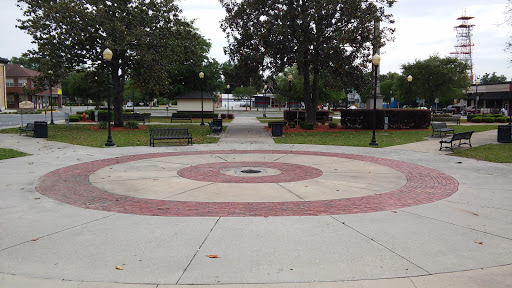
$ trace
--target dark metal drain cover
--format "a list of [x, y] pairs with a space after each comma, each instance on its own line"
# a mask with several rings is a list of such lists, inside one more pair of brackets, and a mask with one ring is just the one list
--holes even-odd
[[263, 171], [252, 169], [247, 169], [245, 170], [241, 170], [242, 173], [253, 174], [260, 173]]

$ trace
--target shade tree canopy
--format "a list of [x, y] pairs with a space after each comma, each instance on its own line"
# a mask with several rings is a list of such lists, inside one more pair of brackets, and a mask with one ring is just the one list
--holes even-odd
[[[401, 103], [407, 103], [411, 104], [416, 103], [416, 99], [424, 99], [426, 103], [433, 104], [438, 97], [441, 103], [446, 105], [462, 97], [465, 91], [471, 84], [470, 79], [467, 73], [468, 68], [466, 63], [452, 57], [443, 58], [438, 55], [434, 55], [424, 60], [417, 60], [413, 63], [407, 63], [402, 65], [402, 75], [395, 79], [395, 89], [393, 93], [397, 93]], [[409, 85], [407, 78], [411, 74], [412, 80]]]
[[184, 19], [181, 15], [181, 11], [174, 0], [80, 0], [66, 1], [44, 0], [18, 0], [18, 6], [23, 9], [25, 18], [19, 21], [18, 27], [32, 36], [38, 48], [28, 51], [29, 56], [37, 60], [41, 72], [53, 71], [53, 80], [63, 79], [68, 72], [83, 66], [105, 71], [107, 63], [102, 59], [102, 53], [107, 47], [114, 53], [110, 62], [114, 108], [114, 124], [122, 127], [122, 116], [123, 90], [128, 77], [140, 88], [158, 95], [167, 93], [172, 81], [184, 65], [196, 66], [198, 71], [206, 60], [210, 45], [198, 32], [191, 22]]
[[[222, 23], [222, 28], [227, 35], [229, 42], [226, 51], [234, 63], [243, 63], [247, 66], [264, 70], [275, 76], [291, 66], [296, 65], [300, 76], [303, 80], [303, 96], [308, 121], [314, 122], [316, 118], [316, 108], [318, 104], [320, 91], [319, 87], [321, 78], [325, 78], [327, 87], [337, 85], [339, 89], [357, 85], [343, 82], [357, 82], [365, 77], [357, 77], [364, 75], [370, 62], [374, 47], [381, 47], [394, 30], [385, 27], [380, 29], [379, 22], [392, 22], [391, 15], [385, 13], [385, 8], [393, 5], [395, 0], [348, 0], [344, 1], [334, 0], [317, 1], [313, 0], [219, 0], [228, 14]], [[338, 80], [331, 82], [326, 76]]]

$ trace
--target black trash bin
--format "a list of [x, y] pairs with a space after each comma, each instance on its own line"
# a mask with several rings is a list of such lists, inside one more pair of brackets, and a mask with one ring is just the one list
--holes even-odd
[[43, 121], [35, 121], [34, 124], [34, 137], [37, 138], [48, 138], [48, 126], [47, 122]]
[[510, 143], [512, 142], [511, 137], [511, 132], [512, 126], [510, 125], [500, 125], [498, 126], [498, 130], [497, 141], [500, 143]]
[[283, 127], [284, 123], [282, 122], [271, 122], [272, 137], [282, 137], [283, 133]]

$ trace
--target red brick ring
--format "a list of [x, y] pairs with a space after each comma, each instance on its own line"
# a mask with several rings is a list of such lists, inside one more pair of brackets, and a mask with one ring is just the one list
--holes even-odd
[[[400, 161], [368, 156], [327, 152], [260, 150], [228, 150], [220, 151], [176, 152], [160, 153], [126, 156], [94, 161], [65, 167], [51, 172], [45, 175], [40, 179], [36, 189], [41, 194], [64, 203], [83, 208], [119, 213], [156, 216], [197, 217], [256, 217], [279, 216], [309, 216], [366, 213], [391, 210], [434, 202], [448, 197], [457, 191], [458, 183], [453, 177], [436, 170], [427, 167]], [[394, 169], [405, 175], [407, 183], [398, 189], [384, 193], [369, 196], [329, 200], [307, 201], [273, 202], [209, 202], [175, 201], [138, 198], [115, 194], [99, 189], [89, 183], [89, 176], [96, 171], [104, 167], [134, 161], [163, 157], [207, 154], [286, 154], [316, 156], [323, 156], [356, 160], [373, 163]]]

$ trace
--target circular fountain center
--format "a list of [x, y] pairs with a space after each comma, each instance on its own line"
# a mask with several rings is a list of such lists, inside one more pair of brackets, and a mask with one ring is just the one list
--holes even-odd
[[255, 174], [263, 172], [260, 170], [250, 169], [247, 169], [239, 171], [242, 173], [251, 174]]

